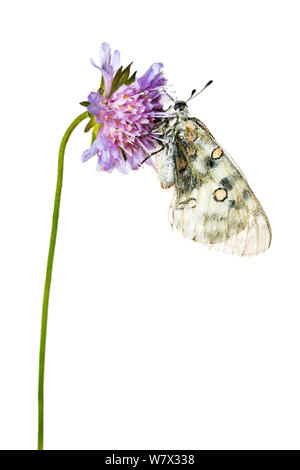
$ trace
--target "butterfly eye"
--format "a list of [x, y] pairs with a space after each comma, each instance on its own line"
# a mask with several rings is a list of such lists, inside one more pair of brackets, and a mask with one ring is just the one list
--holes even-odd
[[177, 110], [177, 109], [182, 110], [187, 106], [185, 101], [176, 101], [175, 106], [174, 104], [174, 109]]

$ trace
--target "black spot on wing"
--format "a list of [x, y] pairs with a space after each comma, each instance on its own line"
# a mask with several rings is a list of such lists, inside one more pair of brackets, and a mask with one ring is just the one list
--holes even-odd
[[245, 190], [243, 192], [243, 197], [245, 200], [249, 199], [250, 196], [249, 191]]
[[221, 185], [228, 190], [231, 190], [233, 187], [233, 183], [232, 179], [228, 177], [225, 177], [220, 180], [220, 185]]
[[208, 170], [217, 166], [218, 162], [217, 161], [210, 158], [204, 158], [204, 164], [207, 169]]
[[196, 199], [192, 197], [190, 198], [185, 200], [178, 203], [177, 210], [191, 209], [195, 209], [197, 205], [197, 199]]
[[229, 200], [228, 203], [229, 208], [234, 208], [236, 204], [236, 201], [234, 200]]

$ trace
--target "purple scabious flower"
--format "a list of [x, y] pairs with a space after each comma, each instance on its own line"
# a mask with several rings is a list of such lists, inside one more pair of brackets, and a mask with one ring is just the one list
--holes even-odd
[[[111, 56], [111, 50], [108, 44], [102, 43], [100, 50], [100, 67], [92, 62], [102, 73], [102, 79], [100, 89], [96, 92], [91, 92], [88, 97], [87, 108], [91, 116], [91, 120], [87, 127], [87, 131], [93, 127], [93, 135], [91, 147], [83, 153], [82, 158], [84, 162], [96, 155], [98, 159], [97, 169], [111, 172], [115, 167], [123, 173], [127, 173], [129, 169], [137, 170], [142, 162], [158, 148], [158, 142], [162, 141], [159, 132], [153, 129], [164, 118], [169, 116], [163, 107], [168, 98], [164, 88], [167, 82], [162, 72], [163, 64], [155, 62], [142, 77], [135, 79], [135, 73], [129, 78], [130, 65], [123, 70], [120, 66], [120, 55], [117, 50]], [[151, 163], [150, 157], [146, 162]]]

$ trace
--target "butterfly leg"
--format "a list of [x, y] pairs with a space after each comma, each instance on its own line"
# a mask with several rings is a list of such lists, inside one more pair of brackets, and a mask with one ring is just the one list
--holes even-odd
[[140, 166], [144, 164], [142, 163], [144, 163], [150, 158], [154, 155], [160, 152], [165, 149], [165, 148], [167, 144], [163, 145], [164, 144], [160, 144], [161, 146], [161, 148], [147, 156], [140, 164]]

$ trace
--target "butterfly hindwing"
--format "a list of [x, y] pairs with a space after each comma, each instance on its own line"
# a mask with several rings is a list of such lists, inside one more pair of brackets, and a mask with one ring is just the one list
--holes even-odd
[[[175, 183], [176, 191], [170, 210], [170, 216], [172, 225], [187, 238], [203, 243], [224, 251], [241, 255], [255, 255], [266, 250], [270, 246], [271, 234], [269, 222], [261, 206], [240, 170], [228, 155], [218, 144], [208, 129], [197, 119], [191, 118], [177, 124], [167, 146], [163, 158], [160, 162], [159, 172], [163, 187], [169, 187]], [[174, 177], [172, 181], [171, 175], [173, 170]]]

